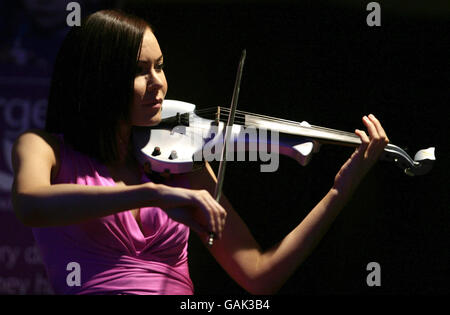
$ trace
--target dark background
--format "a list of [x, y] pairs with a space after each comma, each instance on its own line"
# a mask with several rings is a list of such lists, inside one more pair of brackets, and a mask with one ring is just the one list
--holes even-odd
[[[382, 27], [367, 27], [366, 1], [344, 6], [344, 1], [324, 4], [304, 0], [301, 4], [290, 2], [237, 4], [155, 6], [147, 12], [164, 52], [169, 89], [167, 97], [192, 102], [200, 108], [230, 104], [238, 60], [242, 49], [248, 49], [238, 107], [242, 110], [349, 131], [362, 127], [361, 116], [373, 112], [382, 122], [392, 143], [407, 149], [412, 157], [418, 149], [436, 146], [437, 163], [431, 173], [410, 179], [392, 164], [378, 162], [318, 247], [281, 290], [281, 294], [419, 294], [449, 293], [449, 214], [447, 150], [448, 146], [448, 119], [446, 108], [449, 102], [449, 59], [450, 45], [448, 13], [439, 15], [421, 8], [416, 11], [399, 6], [386, 9], [381, 1]], [[281, 158], [278, 172], [261, 174], [258, 163], [228, 163], [224, 192], [247, 223], [263, 248], [270, 247], [299, 223], [331, 186], [334, 176], [351, 152], [347, 147], [323, 146], [306, 168], [287, 158]], [[244, 293], [223, 271], [194, 237], [191, 242], [191, 271], [197, 294]], [[366, 265], [372, 261], [379, 262], [382, 272], [382, 287], [368, 287], [366, 283]]]
[[[392, 143], [406, 149], [412, 157], [419, 149], [435, 146], [437, 160], [431, 173], [418, 177], [409, 177], [392, 164], [380, 161], [373, 168], [319, 245], [278, 293], [283, 294], [449, 294], [449, 215], [448, 116], [450, 69], [450, 5], [443, 1], [381, 1], [381, 27], [369, 27], [366, 23], [368, 1], [199, 1], [97, 1], [98, 8], [118, 6], [147, 18], [152, 25], [163, 51], [169, 85], [168, 99], [177, 99], [196, 104], [198, 108], [230, 105], [238, 61], [243, 48], [247, 51], [238, 109], [348, 131], [364, 128], [361, 117], [372, 112], [380, 119]], [[351, 153], [352, 149], [336, 146], [323, 146], [307, 167], [302, 167], [289, 158], [281, 157], [278, 172], [261, 174], [259, 162], [232, 162], [228, 164], [224, 192], [247, 224], [262, 247], [267, 248], [278, 242], [302, 220], [331, 187], [335, 174]], [[191, 274], [197, 294], [242, 294], [246, 292], [231, 280], [194, 235], [190, 242], [190, 262]], [[373, 260], [381, 265], [381, 287], [368, 287], [366, 265]]]

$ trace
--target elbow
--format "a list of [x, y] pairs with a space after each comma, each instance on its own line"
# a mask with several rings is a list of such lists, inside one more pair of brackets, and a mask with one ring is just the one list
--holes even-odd
[[28, 227], [33, 227], [33, 221], [28, 213], [28, 211], [26, 211], [19, 207], [15, 206], [13, 206], [14, 212], [16, 216], [17, 219], [24, 225]]
[[246, 289], [247, 292], [253, 295], [275, 295], [278, 291], [279, 289], [269, 286], [262, 285], [264, 286], [253, 286], [250, 288]]
[[249, 293], [253, 295], [273, 295], [277, 294], [282, 285], [275, 283], [273, 282], [275, 281], [271, 281], [268, 279], [259, 278], [255, 278], [253, 279], [248, 279], [243, 286], [244, 289]]
[[266, 288], [258, 288], [256, 289], [246, 290], [248, 293], [255, 296], [274, 295], [276, 294], [276, 291], [271, 290]]
[[264, 260], [264, 255], [260, 252], [256, 257], [255, 262], [252, 268], [246, 269], [246, 271], [241, 273], [239, 277], [235, 278], [241, 280], [237, 282], [239, 282], [242, 288], [246, 290], [249, 294], [256, 295], [276, 295], [285, 282], [284, 277], [271, 266], [271, 264], [267, 264]]

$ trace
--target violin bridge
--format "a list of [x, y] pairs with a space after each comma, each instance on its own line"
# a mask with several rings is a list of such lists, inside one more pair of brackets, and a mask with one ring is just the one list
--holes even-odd
[[220, 106], [218, 106], [216, 112], [215, 118], [214, 120], [214, 124], [215, 126], [219, 126], [220, 120]]

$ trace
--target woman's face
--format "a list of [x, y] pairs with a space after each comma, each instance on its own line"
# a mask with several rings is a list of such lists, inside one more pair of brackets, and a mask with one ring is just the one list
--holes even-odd
[[162, 103], [167, 92], [168, 85], [163, 70], [163, 56], [157, 40], [153, 33], [148, 28], [144, 34], [142, 46], [138, 62], [138, 69], [135, 77], [134, 86], [134, 97], [131, 109], [131, 124], [137, 126], [153, 126], [158, 124], [161, 120], [161, 115]]

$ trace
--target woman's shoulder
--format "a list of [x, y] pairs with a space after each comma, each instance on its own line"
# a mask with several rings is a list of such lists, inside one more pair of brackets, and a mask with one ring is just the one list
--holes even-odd
[[50, 133], [44, 130], [38, 129], [31, 129], [21, 133], [16, 139], [13, 146], [13, 155], [28, 155], [38, 156], [41, 158], [48, 159], [52, 164], [55, 169], [55, 171], [58, 170], [60, 163], [60, 157], [61, 143], [62, 137], [59, 135]]
[[44, 130], [38, 129], [31, 129], [21, 133], [16, 139], [15, 142], [15, 146], [23, 146], [35, 148], [50, 149], [54, 151], [58, 151], [60, 144], [60, 136], [55, 134], [50, 133]]

